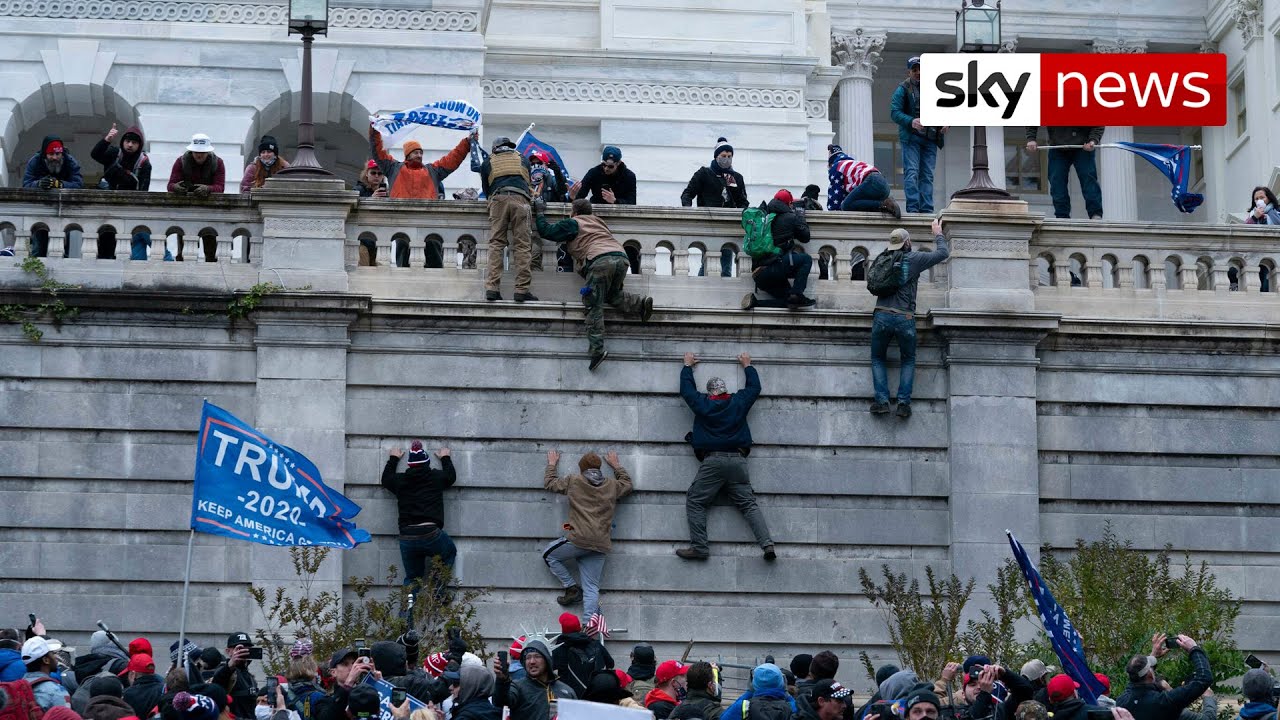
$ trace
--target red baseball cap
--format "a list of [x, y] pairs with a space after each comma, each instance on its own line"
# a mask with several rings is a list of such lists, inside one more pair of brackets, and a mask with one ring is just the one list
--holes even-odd
[[678, 676], [688, 674], [689, 666], [674, 660], [668, 660], [658, 665], [655, 672], [655, 680], [657, 684], [663, 684]]
[[620, 686], [624, 688], [631, 684], [634, 680], [631, 675], [620, 669], [615, 669], [615, 673], [618, 678]]
[[119, 673], [121, 677], [130, 672], [155, 673], [155, 664], [151, 656], [142, 652], [131, 657], [125, 670]]
[[794, 200], [792, 193], [786, 189], [780, 189], [775, 193], [774, 198], [790, 205]]
[[1076, 689], [1080, 687], [1072, 678], [1064, 673], [1053, 677], [1048, 683], [1047, 692], [1050, 702], [1055, 703], [1061, 702], [1067, 700], [1075, 694]]
[[1101, 673], [1095, 673], [1095, 678], [1102, 684], [1107, 694], [1111, 691], [1111, 685], [1109, 677]]

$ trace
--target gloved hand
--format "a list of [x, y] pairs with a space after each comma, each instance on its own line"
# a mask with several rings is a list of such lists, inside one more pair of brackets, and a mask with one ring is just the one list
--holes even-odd
[[50, 178], [52, 188], [56, 189], [60, 189], [63, 187], [63, 183], [60, 179], [56, 178]]
[[540, 216], [545, 214], [546, 210], [546, 202], [542, 197], [538, 197], [533, 201], [532, 206], [535, 214]]
[[173, 186], [172, 192], [176, 195], [185, 195], [190, 192], [190, 188], [187, 182], [180, 182]]
[[53, 184], [56, 178], [49, 176], [45, 176], [38, 181], [37, 186], [38, 188], [48, 190], [46, 189], [51, 189], [55, 186]]
[[192, 188], [192, 193], [201, 199], [209, 197], [210, 193], [210, 189], [208, 185], [196, 184]]
[[450, 628], [448, 632], [448, 651], [447, 656], [451, 659], [455, 659], [460, 662], [468, 647], [462, 636], [461, 630], [457, 628]]

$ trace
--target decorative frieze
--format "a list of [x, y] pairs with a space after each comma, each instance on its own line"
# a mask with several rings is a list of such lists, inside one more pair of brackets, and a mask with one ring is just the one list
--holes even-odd
[[503, 80], [485, 79], [481, 85], [485, 98], [521, 100], [608, 103], [688, 105], [800, 109], [804, 106], [802, 93], [798, 90], [739, 87], [719, 87], [573, 81], [527, 80]]
[[[169, 2], [153, 0], [0, 0], [0, 16], [17, 17], [204, 23], [269, 25], [283, 25], [287, 19], [287, 5], [196, 2]], [[330, 10], [330, 25], [334, 27], [440, 31], [476, 31], [479, 26], [479, 16], [476, 12], [445, 11], [398, 10], [337, 7]]]

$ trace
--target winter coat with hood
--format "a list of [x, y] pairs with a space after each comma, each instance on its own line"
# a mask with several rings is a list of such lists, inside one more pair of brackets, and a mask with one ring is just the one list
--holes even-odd
[[1098, 708], [1087, 705], [1084, 700], [1078, 697], [1073, 697], [1058, 703], [1052, 703], [1046, 707], [1055, 720], [1087, 720], [1089, 710]]
[[764, 664], [756, 667], [752, 674], [752, 688], [739, 697], [733, 704], [720, 715], [721, 720], [740, 720], [745, 717], [751, 720], [789, 720], [797, 711], [796, 701], [786, 693], [786, 684], [781, 669], [772, 664]]
[[121, 698], [110, 695], [101, 695], [92, 697], [83, 715], [84, 720], [121, 720], [135, 715], [133, 708]]
[[403, 528], [428, 522], [433, 523], [442, 530], [445, 526], [443, 492], [456, 482], [456, 473], [450, 456], [440, 457], [441, 467], [438, 471], [431, 467], [430, 461], [408, 467], [404, 473], [395, 472], [400, 458], [388, 457], [380, 483], [397, 497], [399, 526]]
[[1121, 697], [1117, 699], [1118, 705], [1130, 711], [1136, 720], [1178, 720], [1181, 712], [1199, 698], [1210, 685], [1213, 679], [1208, 657], [1202, 648], [1197, 646], [1188, 654], [1193, 666], [1193, 674], [1182, 686], [1163, 692], [1160, 687], [1151, 682], [1131, 683]]
[[125, 689], [123, 699], [134, 709], [136, 717], [145, 720], [152, 715], [152, 710], [156, 708], [161, 697], [164, 693], [164, 681], [161, 676], [154, 674], [142, 674], [137, 676], [132, 685]]
[[[152, 166], [147, 155], [142, 149], [146, 140], [139, 126], [129, 126], [121, 136], [119, 145], [112, 145], [105, 138], [98, 141], [91, 153], [91, 158], [104, 166], [103, 180], [107, 185], [107, 189], [114, 190], [145, 191], [149, 189], [152, 170]], [[138, 151], [132, 154], [126, 153], [123, 147], [123, 142], [131, 137], [139, 143]]]
[[42, 140], [39, 151], [28, 162], [25, 168], [22, 187], [27, 188], [37, 188], [40, 181], [46, 177], [54, 177], [60, 181], [63, 189], [78, 189], [83, 188], [83, 180], [80, 166], [64, 144], [62, 164], [57, 174], [52, 173], [45, 160], [46, 150], [52, 142], [62, 142], [59, 136], [49, 135]]
[[540, 681], [528, 675], [522, 680], [506, 682], [499, 680], [496, 684], [492, 703], [498, 707], [507, 707], [510, 711], [509, 720], [550, 720], [550, 699], [578, 699], [571, 687], [555, 678], [553, 660], [550, 652], [545, 644], [536, 639], [525, 644], [524, 653], [535, 652], [542, 656], [550, 674], [547, 682]]
[[692, 367], [684, 366], [681, 372], [680, 394], [695, 416], [690, 442], [696, 452], [730, 452], [750, 448], [752, 443], [751, 433], [746, 418], [752, 406], [761, 393], [761, 386], [758, 374], [754, 367], [749, 366], [744, 369], [745, 387], [733, 395], [713, 398], [697, 391]]
[[734, 169], [720, 169], [713, 158], [712, 165], [701, 167], [695, 172], [681, 196], [681, 204], [686, 207], [691, 206], [695, 200], [698, 207], [724, 208], [745, 208], [749, 205], [743, 176]]
[[[558, 477], [556, 465], [547, 465], [544, 476], [544, 486], [547, 490], [569, 496], [569, 509], [566, 536], [575, 547], [607, 554], [611, 549], [611, 530], [618, 501], [632, 492], [633, 486], [631, 479], [623, 467], [619, 466], [613, 470], [614, 477], [607, 477], [600, 468], [590, 468], [582, 473]], [[567, 639], [581, 634], [585, 645], [592, 640], [583, 633], [573, 633], [562, 637], [561, 642], [565, 643]], [[567, 647], [563, 645], [555, 651], [557, 655]], [[608, 667], [613, 667], [613, 660], [609, 658]], [[604, 645], [592, 643], [602, 649]]]
[[452, 720], [501, 720], [501, 710], [490, 702], [489, 698], [493, 693], [495, 686], [495, 679], [492, 671], [485, 667], [469, 665], [460, 668], [459, 683], [459, 693], [453, 704], [451, 716]]
[[[435, 200], [446, 198], [443, 181], [462, 164], [470, 149], [470, 137], [464, 137], [449, 153], [429, 164], [424, 162], [411, 165], [397, 160], [384, 149], [381, 133], [371, 127], [369, 133], [371, 155], [382, 169], [390, 187], [389, 197], [396, 198]], [[421, 149], [421, 145], [414, 140], [404, 144], [406, 158], [413, 149]]]
[[784, 255], [793, 251], [804, 252], [796, 247], [796, 242], [808, 243], [811, 237], [809, 228], [804, 214], [795, 210], [792, 205], [775, 198], [760, 205], [760, 210], [767, 214], [775, 214], [770, 226], [774, 245], [781, 249], [781, 254], [773, 256], [760, 265], [766, 265], [782, 259]]
[[429, 676], [422, 667], [408, 668], [406, 647], [396, 641], [377, 641], [371, 647], [371, 657], [377, 671], [382, 673], [384, 680], [396, 687], [403, 688], [411, 695], [420, 699], [431, 698], [440, 689], [444, 682]]
[[660, 688], [655, 688], [647, 693], [643, 701], [644, 707], [653, 713], [657, 720], [667, 720], [679, 702], [677, 698], [673, 697], [665, 691]]
[[104, 631], [93, 632], [90, 643], [90, 653], [78, 657], [72, 671], [80, 684], [72, 695], [71, 708], [82, 716], [93, 694], [92, 680], [99, 676], [115, 678], [127, 667], [128, 655], [113, 643]]
[[21, 679], [26, 672], [25, 666], [21, 660], [21, 651], [5, 648], [0, 649], [0, 682], [9, 682]]

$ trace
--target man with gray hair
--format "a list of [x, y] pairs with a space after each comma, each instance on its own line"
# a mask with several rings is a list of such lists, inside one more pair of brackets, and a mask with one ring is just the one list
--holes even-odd
[[684, 559], [705, 561], [709, 556], [706, 522], [706, 509], [723, 488], [747, 520], [766, 561], [776, 560], [774, 544], [751, 487], [746, 464], [752, 441], [746, 417], [761, 391], [760, 381], [749, 354], [744, 352], [737, 357], [745, 373], [745, 387], [737, 394], [729, 394], [723, 378], [713, 377], [706, 382], [707, 394], [696, 391], [693, 369], [699, 358], [687, 351], [681, 373], [680, 394], [695, 415], [693, 429], [686, 437], [702, 464], [687, 493], [686, 510], [691, 540], [690, 547], [678, 549], [675, 554]]
[[1193, 674], [1181, 687], [1163, 691], [1156, 681], [1155, 668], [1159, 658], [1168, 652], [1164, 633], [1157, 633], [1152, 640], [1152, 654], [1147, 656], [1135, 655], [1125, 667], [1131, 684], [1117, 701], [1118, 706], [1129, 710], [1136, 720], [1178, 720], [1181, 712], [1199, 698], [1212, 683], [1213, 677], [1207, 654], [1193, 639], [1185, 635], [1177, 635], [1176, 645], [1188, 653], [1193, 667]]

